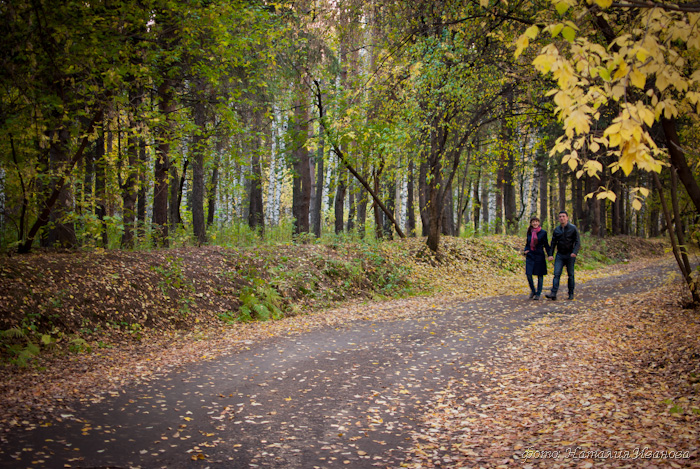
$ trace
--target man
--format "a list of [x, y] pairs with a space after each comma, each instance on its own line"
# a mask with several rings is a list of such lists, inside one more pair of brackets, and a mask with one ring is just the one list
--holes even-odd
[[560, 224], [554, 231], [551, 243], [548, 252], [548, 260], [552, 262], [554, 249], [557, 250], [554, 266], [553, 282], [551, 292], [544, 296], [552, 300], [556, 300], [559, 287], [560, 279], [564, 266], [566, 266], [568, 278], [568, 299], [573, 301], [574, 297], [575, 280], [574, 273], [575, 262], [580, 246], [580, 237], [577, 228], [572, 224], [568, 222], [569, 218], [567, 212], [561, 211], [558, 216]]

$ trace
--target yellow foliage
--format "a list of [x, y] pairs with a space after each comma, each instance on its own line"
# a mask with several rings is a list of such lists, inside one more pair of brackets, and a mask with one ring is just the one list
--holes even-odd
[[527, 29], [524, 34], [526, 37], [532, 40], [536, 38], [539, 33], [539, 29], [537, 25], [533, 25]]
[[[618, 159], [611, 167], [615, 171], [620, 168], [627, 175], [636, 167], [649, 171], [660, 171], [662, 163], [655, 158], [661, 153], [647, 131], [658, 119], [678, 117], [679, 113], [700, 112], [700, 70], [694, 70], [698, 63], [692, 50], [700, 49], [700, 14], [669, 11], [659, 8], [640, 8], [638, 17], [623, 28], [607, 49], [587, 39], [597, 34], [596, 30], [580, 31], [578, 26], [570, 21], [558, 21], [551, 16], [553, 22], [542, 27], [542, 31], [548, 31], [553, 39], [560, 35], [570, 44], [561, 41], [545, 45], [532, 63], [536, 70], [556, 81], [558, 87], [548, 93], [556, 106], [555, 111], [564, 127], [565, 135], [558, 140], [550, 151], [552, 155], [563, 154], [562, 164], [567, 164], [573, 169], [581, 166], [578, 174], [594, 175], [603, 170], [599, 162], [582, 161], [576, 152], [586, 145], [593, 154], [605, 151]], [[612, 7], [612, 0], [550, 0], [558, 14], [580, 19], [589, 14], [590, 5], [595, 4], [604, 10]], [[620, 113], [604, 131], [602, 137], [590, 138], [589, 134], [600, 116], [598, 110], [611, 101], [619, 102]], [[518, 56], [540, 32], [540, 28], [532, 26], [516, 42]], [[642, 98], [633, 103], [630, 98], [638, 95], [638, 90], [644, 90], [651, 86]], [[611, 198], [614, 194], [603, 191], [598, 195], [602, 198]], [[618, 5], [615, 10], [626, 8]], [[587, 24], [579, 20], [579, 25]]]
[[524, 34], [520, 36], [519, 36], [515, 43], [516, 47], [515, 54], [515, 58], [518, 58], [521, 54], [524, 49], [528, 47], [529, 43], [529, 39], [527, 35], [528, 34]]
[[644, 89], [646, 81], [646, 76], [637, 69], [635, 67], [630, 73], [630, 80], [632, 84], [636, 87], [640, 89]]

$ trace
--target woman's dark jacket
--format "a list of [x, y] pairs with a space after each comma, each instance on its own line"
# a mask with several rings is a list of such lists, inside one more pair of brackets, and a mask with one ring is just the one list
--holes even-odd
[[526, 275], [534, 275], [538, 276], [547, 274], [546, 252], [548, 252], [550, 248], [547, 238], [547, 233], [543, 228], [537, 234], [538, 242], [534, 251], [530, 250], [531, 237], [532, 233], [527, 233], [526, 245], [524, 251], [528, 251], [526, 257]]

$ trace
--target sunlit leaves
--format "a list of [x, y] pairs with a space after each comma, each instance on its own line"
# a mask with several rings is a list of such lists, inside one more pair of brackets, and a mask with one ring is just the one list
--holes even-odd
[[[637, 19], [625, 26], [607, 48], [593, 42], [597, 29], [577, 29], [590, 24], [587, 10], [592, 2], [604, 11], [614, 6], [611, 0], [551, 0], [556, 13], [549, 16], [543, 29], [553, 38], [562, 37], [567, 43], [552, 42], [543, 46], [532, 63], [536, 70], [556, 80], [557, 90], [551, 93], [556, 105], [555, 112], [564, 125], [566, 140], [560, 140], [552, 150], [552, 154], [569, 152], [564, 161], [574, 168], [581, 159], [570, 152], [571, 146], [567, 141], [574, 140], [600, 126], [599, 108], [611, 102], [619, 103], [619, 113], [611, 122], [602, 128], [602, 137], [597, 139], [595, 151], [604, 150], [618, 159], [612, 170], [621, 169], [627, 175], [635, 167], [651, 171], [661, 171], [660, 156], [663, 152], [654, 143], [648, 132], [657, 120], [675, 118], [685, 111], [696, 112], [700, 106], [700, 72], [687, 68], [696, 66], [683, 51], [684, 46], [696, 51], [700, 43], [700, 33], [697, 28], [699, 15], [655, 8], [641, 8]], [[530, 28], [516, 40], [516, 56], [522, 54], [538, 31]], [[561, 19], [562, 15], [578, 18], [576, 24]], [[590, 174], [595, 166], [588, 166], [583, 172]], [[645, 91], [641, 100], [639, 90]]]
[[642, 187], [636, 187], [630, 189], [630, 194], [633, 198], [632, 202], [632, 206], [634, 210], [641, 210], [642, 206], [643, 199], [649, 195], [649, 189]]

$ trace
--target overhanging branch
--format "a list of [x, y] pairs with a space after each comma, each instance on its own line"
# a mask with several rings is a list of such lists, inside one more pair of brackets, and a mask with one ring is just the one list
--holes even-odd
[[[402, 238], [406, 237], [393, 215], [382, 202], [367, 182], [354, 168], [347, 159], [346, 155], [345, 155], [331, 136], [327, 128], [325, 121], [325, 117], [321, 117], [319, 120], [322, 128], [324, 132], [328, 137], [334, 151], [344, 165], [373, 198], [375, 204], [382, 210], [392, 223], [394, 226], [398, 235]], [[317, 102], [320, 110], [319, 114], [323, 116], [323, 112], [322, 96], [319, 84], [317, 80], [314, 80]]]

